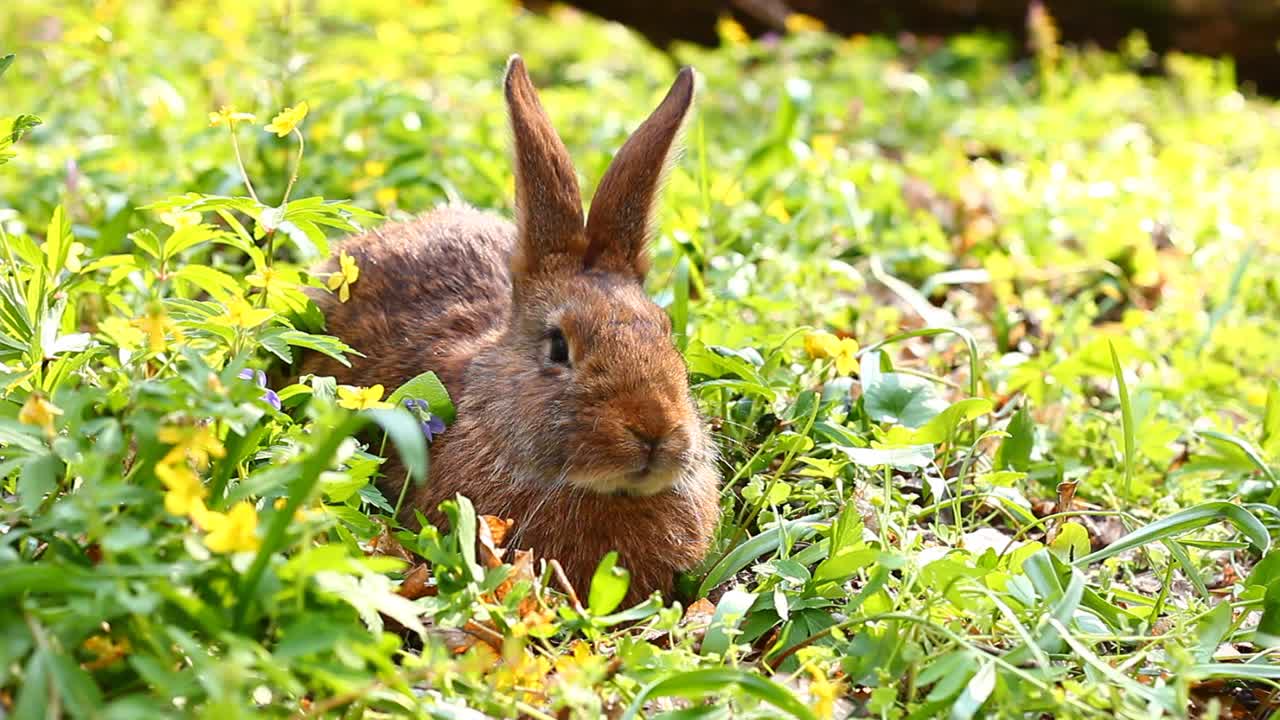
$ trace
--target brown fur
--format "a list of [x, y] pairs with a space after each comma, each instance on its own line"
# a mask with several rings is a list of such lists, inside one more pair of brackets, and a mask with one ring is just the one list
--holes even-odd
[[[365, 354], [349, 369], [318, 355], [304, 361], [304, 372], [334, 376], [345, 384], [397, 386], [427, 369], [438, 373], [457, 405], [458, 420], [433, 443], [430, 476], [424, 485], [410, 488], [402, 521], [413, 525], [413, 508], [440, 524], [439, 504], [461, 492], [480, 512], [516, 520], [511, 545], [560, 560], [575, 587], [584, 594], [599, 560], [611, 549], [633, 576], [629, 602], [658, 590], [669, 592], [676, 572], [692, 567], [704, 556], [719, 516], [713, 444], [689, 394], [686, 367], [670, 339], [670, 320], [643, 292], [647, 244], [658, 185], [693, 95], [693, 73], [683, 70], [663, 102], [626, 143], [602, 181], [585, 226], [577, 182], [565, 148], [550, 125], [519, 57], [512, 57], [504, 84], [515, 144], [517, 225], [470, 208], [451, 206], [347, 240], [342, 247], [361, 267], [347, 304], [328, 294], [316, 294], [332, 332]], [[564, 333], [571, 363], [553, 363], [548, 350], [553, 327]], [[394, 498], [403, 483], [403, 470], [389, 462], [384, 487]]]

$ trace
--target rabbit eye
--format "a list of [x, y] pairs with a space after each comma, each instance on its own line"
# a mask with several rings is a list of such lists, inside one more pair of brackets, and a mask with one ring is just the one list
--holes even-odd
[[548, 339], [549, 345], [549, 361], [556, 364], [566, 365], [570, 365], [569, 350], [567, 341], [562, 331], [558, 328], [552, 328], [549, 333]]

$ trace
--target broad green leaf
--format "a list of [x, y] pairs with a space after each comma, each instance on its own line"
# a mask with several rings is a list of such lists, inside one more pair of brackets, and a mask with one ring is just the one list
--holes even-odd
[[394, 445], [410, 478], [416, 482], [421, 481], [427, 477], [427, 460], [426, 443], [420, 423], [413, 415], [400, 406], [390, 409], [379, 409], [363, 411], [383, 429]]
[[911, 434], [911, 442], [921, 444], [936, 444], [948, 441], [952, 438], [960, 426], [990, 412], [994, 406], [990, 400], [983, 398], [967, 398], [954, 403]]
[[996, 677], [995, 662], [987, 660], [967, 683], [964, 690], [954, 702], [951, 709], [950, 717], [954, 720], [968, 720], [976, 715], [995, 689]]
[[24, 465], [18, 481], [18, 493], [23, 510], [28, 513], [34, 513], [40, 506], [45, 496], [55, 491], [58, 484], [58, 476], [64, 464], [53, 454], [41, 454], [30, 458]]
[[775, 527], [764, 530], [736, 547], [720, 559], [711, 569], [701, 583], [697, 595], [703, 598], [713, 589], [762, 556], [779, 548], [785, 539], [793, 543], [815, 534], [817, 524], [811, 517], [802, 519], [786, 521]]
[[456, 411], [448, 392], [443, 384], [434, 372], [427, 371], [409, 380], [394, 391], [386, 401], [398, 405], [407, 399], [413, 398], [426, 401], [430, 408], [431, 413], [439, 417], [447, 424], [452, 424], [456, 417]]
[[1025, 473], [1029, 468], [1031, 455], [1034, 445], [1034, 423], [1026, 407], [1022, 406], [1010, 420], [1006, 430], [1009, 436], [1003, 440], [995, 457], [994, 465], [997, 470], [1013, 470]]
[[1197, 645], [1195, 652], [1197, 662], [1208, 662], [1212, 661], [1214, 653], [1223, 641], [1232, 624], [1233, 616], [1230, 602], [1220, 602], [1209, 612], [1204, 615], [1197, 624], [1195, 630]]
[[704, 655], [718, 656], [728, 650], [733, 640], [734, 633], [745, 618], [748, 611], [756, 599], [757, 594], [734, 590], [725, 593], [719, 602], [704, 636], [700, 652]]
[[1063, 524], [1060, 528], [1058, 534], [1050, 545], [1050, 549], [1063, 561], [1069, 563], [1078, 558], [1086, 556], [1092, 548], [1088, 530], [1078, 522], [1070, 521]]
[[904, 470], [928, 467], [934, 461], [934, 446], [929, 444], [893, 447], [875, 448], [838, 447], [855, 465], [872, 468], [888, 466]]
[[863, 375], [863, 403], [870, 418], [875, 421], [900, 424], [913, 429], [923, 426], [948, 407], [946, 402], [938, 396], [931, 381], [916, 376], [890, 372], [876, 374], [873, 381]]
[[594, 573], [589, 590], [588, 608], [593, 615], [607, 615], [617, 608], [625, 598], [630, 582], [630, 572], [617, 565], [618, 555], [617, 551], [610, 551], [599, 563]]

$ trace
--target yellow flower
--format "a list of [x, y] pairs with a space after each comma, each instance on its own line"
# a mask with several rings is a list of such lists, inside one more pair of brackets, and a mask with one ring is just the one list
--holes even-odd
[[786, 17], [785, 22], [786, 30], [791, 33], [812, 32], [820, 32], [826, 29], [825, 24], [820, 20], [808, 15], [797, 13], [792, 13]]
[[283, 137], [294, 131], [298, 124], [300, 124], [307, 114], [309, 109], [308, 104], [304, 101], [293, 107], [286, 108], [276, 115], [270, 124], [265, 126], [265, 130], [276, 133], [278, 137]]
[[159, 429], [157, 433], [157, 439], [166, 444], [174, 446], [161, 462], [175, 464], [189, 460], [194, 462], [197, 468], [202, 470], [208, 466], [211, 458], [221, 458], [225, 456], [225, 449], [209, 426], [167, 426]]
[[235, 124], [242, 121], [247, 122], [251, 122], [255, 120], [255, 116], [249, 113], [239, 112], [233, 108], [223, 105], [218, 112], [213, 112], [209, 113], [209, 126], [214, 127], [224, 125], [234, 128]]
[[155, 466], [155, 474], [167, 490], [164, 500], [165, 510], [174, 515], [181, 516], [195, 513], [204, 509], [203, 500], [207, 494], [206, 488], [184, 459], [179, 458], [177, 462], [173, 462], [167, 457]]
[[48, 436], [52, 436], [54, 432], [54, 418], [63, 414], [62, 410], [50, 402], [42, 395], [38, 393], [31, 393], [18, 413], [18, 419], [21, 424], [40, 426]]
[[275, 314], [272, 310], [265, 308], [255, 308], [242, 298], [234, 298], [227, 303], [227, 309], [226, 313], [212, 320], [220, 324], [243, 329], [251, 329], [260, 325], [269, 319]]
[[836, 699], [842, 694], [844, 689], [842, 680], [833, 681], [828, 678], [825, 672], [817, 668], [810, 668], [811, 680], [809, 686], [809, 693], [813, 699], [812, 709], [817, 716], [824, 719], [833, 717], [834, 708]]
[[593, 653], [590, 643], [580, 640], [576, 640], [573, 645], [570, 654], [558, 656], [554, 663], [554, 667], [558, 677], [563, 681], [572, 683], [584, 678], [587, 674], [596, 672], [604, 667], [605, 662], [602, 657]]
[[256, 534], [258, 519], [257, 513], [253, 505], [246, 501], [240, 501], [226, 514], [206, 510], [200, 524], [210, 530], [205, 538], [205, 544], [211, 551], [219, 553], [252, 552], [259, 548], [260, 542]]
[[[308, 516], [308, 512], [300, 507], [295, 513], [294, 517], [295, 521], [301, 522], [306, 520]], [[280, 497], [273, 504], [274, 509], [281, 510], [287, 505], [287, 498]]]
[[765, 213], [775, 219], [779, 222], [785, 224], [790, 222], [791, 216], [780, 198], [776, 198], [765, 208]]
[[92, 671], [116, 664], [132, 650], [128, 638], [122, 638], [117, 641], [105, 635], [94, 635], [85, 640], [81, 647], [87, 652], [95, 656], [95, 659], [83, 665], [84, 669]]
[[342, 385], [337, 388], [339, 406], [351, 410], [376, 409], [388, 409], [394, 407], [389, 403], [381, 401], [385, 388], [380, 384], [365, 388]]
[[493, 671], [490, 682], [501, 692], [520, 692], [519, 698], [527, 703], [538, 703], [541, 699], [546, 677], [552, 668], [550, 661], [542, 656], [523, 651], [517, 661], [506, 660]]
[[831, 160], [837, 145], [838, 139], [836, 135], [824, 133], [812, 136], [810, 144], [815, 158], [823, 162], [827, 162]]
[[383, 187], [375, 191], [374, 198], [380, 207], [386, 208], [395, 204], [398, 199], [398, 189], [395, 187]]
[[387, 165], [385, 162], [369, 160], [364, 163], [363, 168], [364, 173], [370, 177], [379, 177], [386, 173]]
[[146, 335], [150, 352], [155, 353], [162, 352], [166, 346], [166, 333], [171, 334], [175, 342], [182, 340], [183, 336], [176, 324], [168, 317], [162, 305], [157, 303], [150, 306], [146, 314], [134, 320], [133, 324], [141, 330]]
[[838, 351], [839, 340], [835, 335], [825, 332], [808, 333], [804, 338], [804, 345], [806, 352], [811, 358], [818, 359], [833, 357]]
[[728, 175], [718, 175], [712, 183], [709, 193], [727, 207], [732, 207], [741, 203], [745, 198], [741, 185], [736, 179]]
[[339, 261], [340, 265], [339, 270], [328, 277], [327, 285], [330, 291], [338, 291], [340, 302], [346, 302], [350, 296], [350, 286], [358, 280], [360, 271], [355, 260], [344, 251], [340, 251]]
[[125, 350], [133, 350], [140, 346], [146, 338], [145, 333], [126, 320], [117, 316], [110, 316], [100, 321], [98, 327], [99, 333], [105, 336], [112, 343]]
[[270, 267], [266, 267], [247, 276], [246, 281], [250, 286], [260, 288], [269, 296], [273, 294], [279, 294], [292, 287], [294, 284], [286, 280], [282, 272]]
[[823, 332], [806, 334], [804, 341], [805, 349], [808, 355], [815, 359], [831, 358], [835, 360], [837, 372], [843, 376], [851, 373], [858, 367], [858, 360], [857, 355], [859, 348], [857, 341], [851, 338], [839, 338], [831, 333]]
[[728, 16], [723, 16], [717, 22], [717, 27], [718, 33], [723, 40], [731, 45], [744, 45], [749, 43], [751, 39], [749, 35], [740, 23]]

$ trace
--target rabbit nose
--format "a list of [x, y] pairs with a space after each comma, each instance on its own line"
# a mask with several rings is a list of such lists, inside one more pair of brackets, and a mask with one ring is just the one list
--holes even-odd
[[669, 432], [665, 432], [656, 433], [650, 430], [637, 428], [628, 428], [631, 434], [647, 452], [648, 458], [651, 460], [657, 453], [663, 443], [669, 435]]

